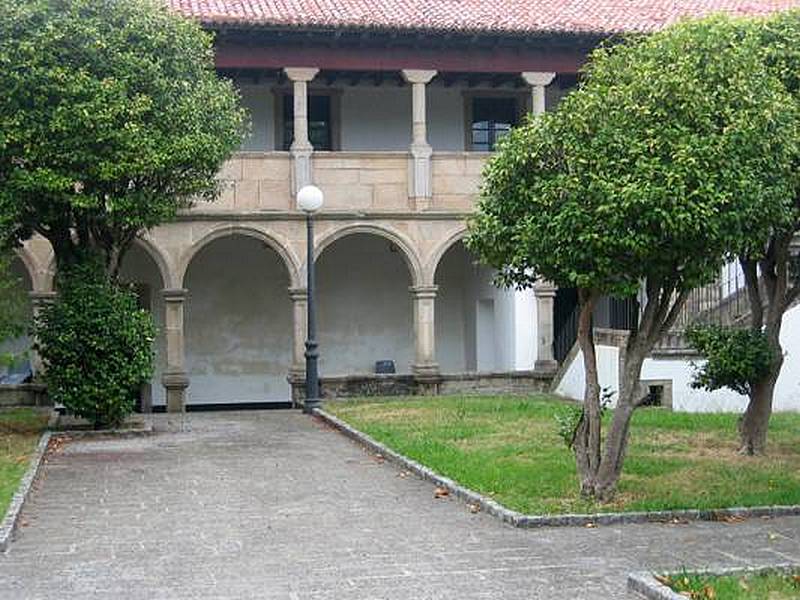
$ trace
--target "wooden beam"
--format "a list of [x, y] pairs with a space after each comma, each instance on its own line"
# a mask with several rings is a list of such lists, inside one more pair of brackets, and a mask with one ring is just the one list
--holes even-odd
[[470, 47], [456, 48], [433, 48], [370, 47], [368, 51], [355, 47], [330, 48], [322, 45], [260, 45], [249, 47], [241, 43], [226, 42], [222, 40], [216, 48], [216, 64], [218, 68], [267, 68], [278, 69], [288, 66], [311, 66], [326, 70], [357, 71], [398, 71], [406, 68], [433, 69], [440, 71], [457, 72], [519, 73], [525, 71], [549, 71], [561, 73], [576, 73], [586, 60], [585, 54], [578, 50], [540, 50], [524, 49], [518, 52], [515, 48], [497, 48], [489, 51]]

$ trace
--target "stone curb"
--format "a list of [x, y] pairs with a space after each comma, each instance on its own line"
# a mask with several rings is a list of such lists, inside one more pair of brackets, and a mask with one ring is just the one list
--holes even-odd
[[321, 409], [315, 409], [312, 414], [348, 437], [423, 479], [446, 489], [453, 495], [510, 525], [520, 528], [601, 525], [612, 525], [632, 523], [667, 523], [677, 521], [718, 521], [730, 518], [746, 518], [792, 516], [800, 515], [800, 505], [755, 507], [740, 507], [716, 509], [688, 509], [640, 512], [551, 515], [528, 515], [511, 510], [492, 499], [467, 488], [419, 463], [389, 448], [371, 437]]
[[29, 466], [20, 483], [13, 497], [0, 526], [0, 553], [5, 552], [8, 548], [18, 524], [22, 509], [32, 487], [34, 481], [39, 471], [52, 436], [51, 432], [45, 431], [41, 436], [34, 454], [30, 460]]
[[[657, 580], [652, 573], [647, 572], [643, 573], [633, 573], [628, 576], [628, 589], [639, 594], [648, 600], [686, 600], [686, 596], [679, 594], [666, 585]], [[754, 574], [777, 571], [789, 571], [800, 569], [800, 563], [784, 563], [769, 566], [749, 567], [738, 567], [717, 569], [697, 570], [685, 571], [693, 575], [703, 575], [722, 576], [744, 574]], [[676, 574], [679, 572], [670, 572], [666, 574]]]

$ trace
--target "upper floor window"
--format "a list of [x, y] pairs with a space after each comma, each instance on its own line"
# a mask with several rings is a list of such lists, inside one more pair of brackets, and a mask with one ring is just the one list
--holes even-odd
[[471, 108], [471, 149], [475, 151], [493, 151], [498, 140], [508, 133], [513, 126], [517, 125], [519, 112], [517, 99], [512, 97], [473, 97]]
[[[329, 151], [333, 149], [333, 131], [331, 101], [331, 95], [312, 95], [308, 96], [308, 129], [309, 139], [314, 149], [320, 151]], [[293, 141], [294, 133], [293, 127], [294, 123], [294, 110], [293, 95], [283, 95], [283, 150], [289, 150]]]

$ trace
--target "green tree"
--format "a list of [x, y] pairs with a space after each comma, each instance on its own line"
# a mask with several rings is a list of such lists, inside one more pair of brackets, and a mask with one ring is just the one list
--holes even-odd
[[[647, 37], [633, 37], [593, 52], [580, 89], [566, 97], [557, 110], [511, 132], [487, 167], [479, 210], [472, 221], [468, 246], [499, 272], [501, 282], [525, 287], [539, 277], [579, 291], [578, 339], [586, 374], [583, 413], [575, 431], [574, 447], [582, 494], [603, 501], [612, 498], [622, 469], [632, 414], [645, 398], [639, 384], [643, 360], [673, 324], [690, 290], [715, 278], [729, 250], [762, 238], [782, 210], [792, 184], [792, 161], [797, 152], [797, 115], [782, 85], [767, 71], [759, 53], [759, 41], [750, 22], [716, 17], [683, 23]], [[591, 317], [597, 299], [605, 294], [641, 298], [643, 306], [638, 329], [631, 334], [624, 349], [624, 370], [610, 427], [603, 437], [600, 396]]]
[[42, 309], [37, 318], [37, 336], [36, 347], [45, 365], [44, 376], [50, 398], [56, 403], [61, 403], [74, 414], [87, 419], [97, 428], [118, 426], [133, 409], [140, 386], [151, 378], [153, 369], [153, 343], [155, 328], [148, 312], [138, 308], [136, 296], [133, 291], [108, 280], [102, 264], [95, 258], [89, 256], [59, 272], [59, 293], [55, 301]]
[[[784, 354], [779, 340], [784, 314], [800, 297], [800, 273], [792, 272], [792, 247], [794, 239], [800, 229], [800, 180], [788, 193], [783, 212], [777, 216], [768, 235], [759, 244], [742, 248], [739, 259], [744, 273], [751, 312], [751, 328], [764, 334], [774, 359], [769, 366], [748, 388], [749, 403], [740, 423], [741, 453], [746, 454], [759, 454], [765, 451], [775, 388], [784, 360]], [[780, 79], [789, 93], [796, 109], [800, 111], [800, 12], [794, 11], [762, 20], [759, 29], [764, 59], [772, 73]], [[794, 172], [800, 174], [800, 160], [795, 165]]]
[[211, 200], [217, 196], [216, 173], [223, 162], [242, 140], [244, 115], [231, 82], [219, 79], [214, 71], [212, 39], [198, 24], [174, 13], [158, 0], [0, 0], [0, 151], [0, 243], [9, 247], [38, 232], [53, 245], [59, 269], [72, 264], [88, 250], [103, 257], [108, 274], [115, 275], [124, 253], [136, 235], [167, 220], [195, 200]]

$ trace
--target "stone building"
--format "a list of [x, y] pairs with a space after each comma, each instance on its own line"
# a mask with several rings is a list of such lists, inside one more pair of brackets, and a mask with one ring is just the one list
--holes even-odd
[[[624, 6], [610, 0], [392, 1], [323, 0], [299, 2], [170, 0], [172, 7], [216, 32], [216, 62], [219, 73], [234, 80], [252, 117], [252, 133], [219, 173], [225, 189], [217, 202], [201, 204], [142, 237], [124, 260], [123, 277], [140, 285], [143, 303], [151, 309], [162, 333], [158, 341], [158, 372], [151, 391], [153, 405], [180, 411], [185, 405], [288, 402], [303, 377], [306, 297], [304, 286], [305, 222], [293, 199], [298, 188], [312, 182], [325, 192], [325, 206], [316, 219], [320, 367], [326, 392], [341, 395], [381, 391], [534, 390], [548, 387], [558, 368], [553, 346], [564, 320], [558, 318], [556, 290], [544, 283], [527, 292], [494, 288], [491, 271], [477, 264], [461, 242], [478, 193], [481, 171], [497, 140], [528, 113], [546, 111], [574, 86], [587, 53], [604, 38], [620, 32], [653, 30], [682, 17], [720, 8], [750, 15], [799, 4], [798, 0], [742, 3], [735, 0], [657, 0]], [[52, 253], [44, 241], [34, 238], [20, 252], [19, 268], [35, 299], [52, 291]], [[375, 362], [394, 360], [396, 375], [375, 375]]]

